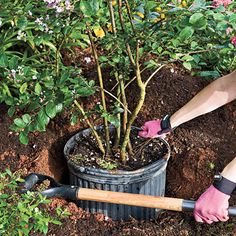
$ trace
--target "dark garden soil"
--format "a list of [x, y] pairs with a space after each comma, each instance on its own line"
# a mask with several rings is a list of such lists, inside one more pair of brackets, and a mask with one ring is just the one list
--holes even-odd
[[[211, 183], [213, 176], [232, 160], [236, 153], [236, 102], [233, 102], [217, 110], [188, 122], [175, 129], [173, 133], [167, 137], [172, 149], [171, 156], [167, 170], [166, 196], [190, 199], [196, 199]], [[95, 236], [111, 236], [131, 235], [135, 236], [156, 235], [163, 235], [167, 236], [178, 235], [236, 235], [236, 219], [231, 219], [225, 223], [216, 223], [210, 225], [195, 223], [192, 213], [178, 213], [166, 211], [162, 211], [156, 219], [145, 222], [132, 219], [128, 222], [115, 222], [99, 214], [90, 214], [84, 211], [73, 203], [54, 198], [49, 207], [52, 213], [55, 206], [60, 205], [67, 208], [72, 214], [69, 218], [63, 219], [63, 224], [59, 226], [50, 225], [48, 235], [63, 236], [79, 235], [84, 236], [88, 235]], [[63, 148], [67, 140], [80, 129], [85, 127], [81, 124], [70, 126], [66, 115], [62, 115], [50, 123], [46, 132], [31, 134], [29, 146], [20, 145], [17, 134], [10, 132], [9, 127], [12, 121], [7, 115], [7, 108], [1, 104], [0, 109], [0, 171], [4, 171], [6, 167], [10, 168], [13, 172], [18, 171], [23, 177], [29, 173], [36, 172], [49, 175], [61, 182], [67, 183], [67, 169], [63, 154]], [[162, 117], [166, 114], [171, 114], [187, 102], [199, 91], [211, 81], [201, 78], [194, 77], [176, 66], [171, 69], [167, 68], [162, 70], [160, 74], [151, 81], [148, 89], [145, 104], [137, 120], [137, 125], [142, 125], [144, 121]], [[131, 84], [129, 100], [134, 104], [136, 99], [137, 89]], [[230, 205], [236, 205], [236, 197], [232, 196]]]

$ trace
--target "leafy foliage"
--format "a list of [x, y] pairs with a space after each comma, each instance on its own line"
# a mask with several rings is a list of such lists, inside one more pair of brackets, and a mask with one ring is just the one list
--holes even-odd
[[[188, 71], [197, 71], [200, 76], [219, 77], [222, 72], [231, 70], [236, 67], [234, 38], [236, 30], [236, 14], [234, 10], [236, 3], [232, 2], [229, 6], [216, 5], [211, 1], [200, 0], [188, 1], [170, 0], [161, 1], [145, 0], [119, 1], [102, 0], [40, 1], [33, 0], [27, 1], [10, 1], [0, 0], [0, 103], [5, 102], [9, 107], [8, 116], [19, 116], [19, 110], [23, 112], [21, 116], [14, 119], [11, 129], [20, 133], [19, 138], [22, 143], [28, 144], [28, 133], [36, 131], [44, 131], [49, 122], [62, 111], [66, 109], [70, 110], [72, 124], [76, 123], [78, 115], [82, 112], [76, 109], [74, 102], [82, 97], [88, 97], [97, 91], [106, 93], [106, 100], [111, 98], [112, 102], [109, 112], [103, 101], [99, 106], [94, 108], [94, 112], [108, 122], [120, 128], [122, 121], [119, 117], [122, 112], [128, 119], [130, 117], [124, 94], [129, 91], [129, 85], [137, 67], [134, 62], [138, 60], [140, 70], [155, 70], [160, 67], [174, 62], [181, 63]], [[112, 90], [107, 93], [93, 81], [85, 77], [78, 65], [68, 66], [63, 65], [62, 49], [67, 49], [73, 52], [73, 47], [78, 46], [83, 49], [91, 46], [93, 43], [95, 48], [104, 52], [97, 55], [97, 63], [101, 68], [108, 67], [110, 71], [110, 78], [116, 81], [120, 90], [114, 94]], [[87, 120], [92, 112], [84, 112]]]
[[0, 235], [29, 235], [34, 232], [40, 232], [46, 235], [48, 230], [49, 223], [60, 225], [61, 223], [57, 218], [68, 215], [69, 213], [59, 208], [56, 211], [57, 215], [58, 216], [54, 218], [47, 213], [42, 207], [43, 205], [47, 204], [51, 201], [46, 199], [42, 195], [31, 192], [28, 192], [24, 194], [18, 194], [17, 191], [18, 187], [18, 183], [25, 181], [16, 175], [11, 173], [11, 172], [8, 168], [4, 173], [0, 173]]

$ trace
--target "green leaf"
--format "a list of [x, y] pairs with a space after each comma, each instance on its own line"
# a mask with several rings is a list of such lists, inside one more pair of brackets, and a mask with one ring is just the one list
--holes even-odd
[[19, 90], [21, 94], [25, 93], [27, 89], [28, 85], [27, 82], [26, 82], [22, 84]]
[[198, 43], [194, 41], [192, 41], [191, 44], [191, 49], [195, 49], [198, 45]]
[[10, 176], [12, 176], [13, 175], [10, 169], [6, 168], [5, 172]]
[[120, 61], [120, 57], [116, 56], [114, 56], [113, 58], [112, 56], [112, 61], [116, 62], [114, 63], [119, 63]]
[[47, 115], [52, 119], [56, 116], [57, 112], [57, 109], [55, 104], [53, 103], [55, 102], [49, 102], [46, 106], [45, 110]]
[[194, 1], [191, 6], [190, 9], [191, 10], [196, 10], [202, 8], [206, 6], [206, 0], [194, 0]]
[[201, 59], [199, 55], [195, 54], [197, 55], [193, 55], [194, 61], [194, 62], [199, 63]]
[[61, 112], [63, 108], [63, 104], [61, 103], [60, 103], [56, 105], [56, 111], [57, 113]]
[[22, 117], [22, 118], [25, 124], [26, 122], [26, 124], [30, 123], [31, 119], [31, 116], [28, 114], [24, 114]]
[[35, 110], [41, 106], [39, 102], [37, 101], [32, 101], [28, 108], [28, 111], [32, 111]]
[[78, 120], [78, 118], [77, 114], [72, 114], [71, 119], [70, 117], [70, 121], [71, 125], [73, 125], [77, 124]]
[[[120, 121], [116, 116], [108, 115], [109, 114], [105, 115], [105, 116], [110, 123], [116, 127], [119, 127], [120, 125]], [[102, 116], [103, 118], [103, 115]]]
[[220, 76], [219, 72], [217, 71], [202, 71], [198, 73], [199, 76], [204, 77], [215, 78], [219, 78]]
[[198, 23], [199, 20], [203, 17], [205, 16], [201, 13], [195, 13], [190, 17], [189, 21], [191, 24], [195, 24]]
[[199, 30], [200, 29], [202, 29], [206, 27], [207, 23], [207, 22], [203, 14], [201, 13], [196, 13], [194, 14], [190, 17], [189, 23], [190, 22], [193, 26], [194, 24], [195, 28]]
[[187, 62], [184, 62], [183, 65], [186, 69], [191, 70], [192, 68], [191, 63]]
[[0, 199], [6, 199], [10, 197], [8, 196], [10, 195], [1, 193], [0, 195]]
[[91, 87], [95, 86], [95, 81], [94, 80], [90, 80], [89, 83], [90, 88]]
[[213, 16], [214, 19], [219, 21], [223, 21], [225, 17], [224, 14], [220, 13], [215, 13]]
[[9, 65], [10, 69], [12, 69], [17, 68], [18, 64], [18, 58], [15, 56], [13, 56], [9, 61]]
[[26, 132], [20, 132], [19, 139], [22, 144], [27, 145], [29, 141], [29, 140], [26, 134], [24, 133]]
[[27, 18], [24, 16], [23, 16], [19, 18], [17, 22], [18, 27], [21, 28], [21, 29], [26, 27], [28, 23]]
[[231, 23], [236, 23], [236, 14], [232, 14], [231, 16], [230, 14], [229, 21]]
[[42, 43], [42, 44], [48, 46], [55, 54], [57, 52], [57, 48], [56, 47], [52, 42], [43, 40]]
[[194, 29], [191, 27], [187, 26], [180, 32], [179, 37], [180, 41], [184, 41], [190, 38], [190, 36], [191, 38], [194, 32]]
[[223, 22], [219, 22], [216, 27], [217, 30], [221, 31], [225, 31], [228, 27], [228, 23], [224, 21]]
[[16, 109], [14, 108], [16, 107], [11, 106], [8, 110], [8, 114], [11, 118], [14, 114]]
[[108, 61], [108, 58], [105, 56], [100, 56], [99, 59], [100, 62], [104, 62]]
[[50, 119], [45, 112], [43, 108], [39, 111], [37, 118], [38, 122], [40, 126], [40, 129], [45, 130], [45, 126], [49, 123]]
[[3, 93], [11, 97], [12, 96], [9, 88], [7, 84], [3, 83], [2, 82], [3, 89]]
[[91, 16], [93, 14], [93, 10], [89, 2], [87, 1], [81, 0], [80, 3], [80, 10], [87, 16]]
[[42, 230], [45, 235], [47, 234], [48, 230], [48, 225], [43, 225]]
[[50, 222], [56, 225], [61, 225], [63, 223], [57, 220], [53, 220]]
[[40, 84], [39, 83], [38, 81], [35, 86], [35, 92], [37, 95], [41, 95], [40, 94], [42, 90], [42, 88]]
[[124, 109], [120, 107], [116, 107], [113, 112], [113, 114], [117, 114], [125, 112], [124, 111]]
[[82, 97], [86, 97], [91, 95], [94, 94], [94, 90], [92, 88], [86, 87], [82, 87], [77, 89], [77, 94]]
[[195, 59], [193, 57], [189, 55], [184, 55], [186, 56], [182, 57], [182, 60], [187, 61], [193, 61]]
[[8, 67], [8, 60], [6, 54], [2, 53], [0, 55], [0, 67]]
[[24, 128], [26, 125], [24, 121], [20, 118], [16, 118], [15, 120], [14, 118], [14, 123], [20, 128]]
[[180, 43], [179, 39], [172, 39], [171, 41], [174, 47], [178, 47], [178, 46]]

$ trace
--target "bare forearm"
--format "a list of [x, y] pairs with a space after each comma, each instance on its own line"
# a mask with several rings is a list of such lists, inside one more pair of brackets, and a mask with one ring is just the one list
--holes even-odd
[[232, 73], [218, 79], [213, 82], [206, 87], [202, 90], [196, 95], [185, 105], [171, 116], [170, 121], [172, 127], [176, 127], [194, 118], [204, 114], [212, 111], [230, 102], [236, 98], [236, 71], [232, 72]]
[[236, 156], [224, 169], [221, 174], [224, 177], [231, 181], [236, 183]]

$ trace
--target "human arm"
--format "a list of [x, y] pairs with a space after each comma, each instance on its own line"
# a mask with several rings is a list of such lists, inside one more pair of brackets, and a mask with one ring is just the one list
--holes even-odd
[[211, 83], [198, 93], [186, 104], [172, 115], [170, 118], [171, 127], [176, 127], [194, 118], [212, 111], [230, 102], [236, 98], [236, 70], [231, 73], [216, 80]]
[[139, 135], [143, 137], [154, 137], [162, 135], [164, 133], [169, 133], [171, 129], [180, 125], [201, 115], [205, 114], [214, 110], [230, 102], [236, 98], [236, 70], [231, 73], [216, 80], [211, 83], [198, 93], [187, 103], [172, 115], [161, 120], [155, 120], [146, 122], [142, 127], [143, 131], [139, 132]]
[[194, 216], [196, 221], [200, 222], [204, 222], [210, 224], [214, 222], [221, 221], [226, 221], [229, 219], [228, 212], [229, 202], [230, 196], [236, 186], [236, 156], [224, 169], [221, 174], [222, 179], [214, 181], [214, 182], [199, 198], [196, 202], [194, 212]]

